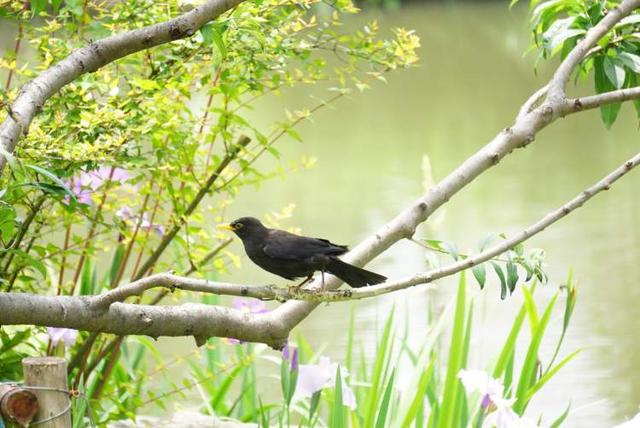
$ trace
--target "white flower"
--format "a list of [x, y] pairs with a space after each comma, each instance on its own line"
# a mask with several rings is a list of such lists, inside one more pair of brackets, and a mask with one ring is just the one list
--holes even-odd
[[500, 381], [493, 378], [484, 371], [476, 370], [467, 370], [463, 369], [457, 374], [468, 394], [479, 392], [482, 397], [481, 406], [489, 412], [483, 423], [483, 428], [537, 428], [537, 425], [529, 420], [521, 417], [513, 411], [512, 407], [516, 400], [515, 398], [507, 399], [503, 397], [504, 387]]
[[[332, 363], [328, 357], [320, 357], [319, 363], [315, 365], [303, 364], [299, 365], [299, 370], [296, 388], [295, 395], [303, 398], [310, 397], [316, 392], [328, 387], [334, 387], [336, 382], [336, 376], [338, 364]], [[341, 367], [342, 400], [344, 405], [354, 410], [356, 407], [355, 395], [352, 389], [346, 384], [345, 380], [348, 376], [348, 372], [345, 368]]]

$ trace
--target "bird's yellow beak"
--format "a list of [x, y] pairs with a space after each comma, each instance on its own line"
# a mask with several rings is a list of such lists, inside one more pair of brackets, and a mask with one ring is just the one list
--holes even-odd
[[220, 230], [226, 230], [233, 231], [236, 229], [230, 224], [220, 224], [215, 227]]

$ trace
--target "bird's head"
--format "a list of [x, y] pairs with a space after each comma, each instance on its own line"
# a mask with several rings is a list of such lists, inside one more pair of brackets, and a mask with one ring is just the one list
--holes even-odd
[[221, 224], [217, 226], [218, 229], [229, 230], [235, 233], [238, 237], [243, 238], [252, 234], [258, 233], [266, 229], [262, 223], [258, 219], [251, 217], [242, 217], [228, 224]]

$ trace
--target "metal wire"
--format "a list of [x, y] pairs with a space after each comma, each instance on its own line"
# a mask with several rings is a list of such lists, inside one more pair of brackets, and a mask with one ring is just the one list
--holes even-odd
[[70, 400], [68, 406], [59, 413], [43, 419], [29, 423], [31, 426], [45, 423], [69, 413], [73, 405], [72, 399], [76, 399], [83, 400], [86, 405], [86, 410], [85, 412], [89, 420], [91, 428], [95, 428], [96, 426], [93, 417], [93, 413], [91, 408], [90, 401], [86, 396], [86, 395], [76, 390], [68, 390], [59, 388], [36, 386], [29, 386], [25, 385], [21, 382], [0, 382], [0, 385], [8, 385], [19, 386], [25, 389], [32, 390], [50, 391], [63, 393], [69, 396]]

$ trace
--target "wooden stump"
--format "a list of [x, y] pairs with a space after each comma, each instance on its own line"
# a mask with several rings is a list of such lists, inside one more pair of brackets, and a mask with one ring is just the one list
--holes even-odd
[[70, 405], [70, 399], [69, 394], [60, 391], [68, 391], [67, 378], [67, 368], [65, 359], [54, 357], [38, 357], [34, 358], [27, 358], [22, 361], [24, 374], [24, 385], [27, 390], [29, 386], [52, 388], [57, 390], [32, 389], [38, 400], [39, 410], [36, 415], [35, 422], [47, 419], [46, 422], [38, 424], [38, 428], [72, 428]]
[[5, 421], [10, 424], [17, 424], [26, 428], [32, 422], [38, 409], [38, 404], [37, 399], [34, 393], [17, 385], [7, 384], [0, 384], [0, 413]]

